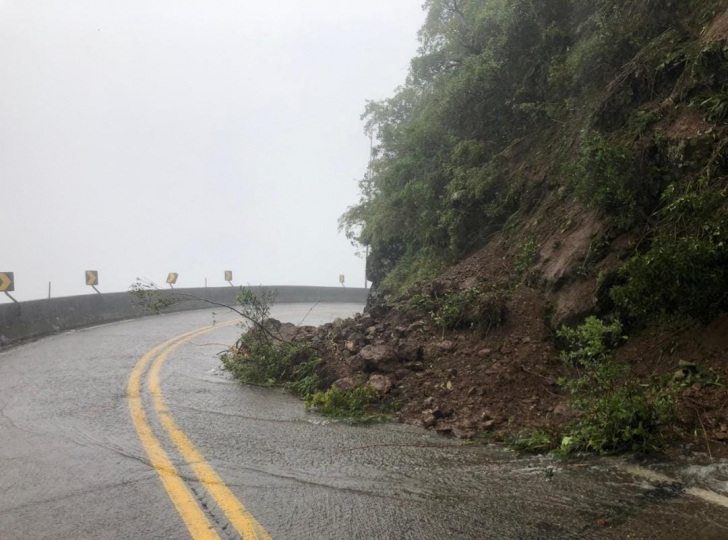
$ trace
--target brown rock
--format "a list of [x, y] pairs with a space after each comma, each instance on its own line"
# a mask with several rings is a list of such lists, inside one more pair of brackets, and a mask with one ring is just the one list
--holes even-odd
[[455, 345], [452, 341], [448, 340], [444, 340], [437, 345], [440, 350], [444, 352], [448, 352], [453, 350], [455, 349]]
[[422, 359], [424, 355], [424, 352], [422, 346], [415, 342], [411, 341], [402, 341], [397, 348], [397, 354], [400, 359], [404, 361], [418, 361]]
[[392, 380], [388, 376], [377, 374], [375, 374], [370, 376], [367, 386], [374, 388], [378, 394], [383, 395], [389, 393], [393, 386]]
[[398, 358], [392, 349], [385, 345], [368, 345], [359, 352], [358, 357], [362, 360], [369, 371], [391, 371], [394, 364], [398, 363]]
[[334, 386], [341, 391], [346, 391], [351, 390], [357, 385], [354, 379], [350, 377], [345, 377], [339, 379], [334, 382], [332, 386]]
[[491, 419], [484, 422], [483, 427], [484, 430], [488, 430], [492, 428], [492, 427], [496, 425], [497, 421], [493, 419]]
[[420, 321], [413, 322], [406, 330], [407, 333], [413, 333], [419, 330], [422, 330], [425, 326], [424, 322]]
[[423, 414], [423, 420], [422, 420], [424, 428], [430, 428], [436, 425], [437, 421], [437, 420], [432, 411], [424, 411]]
[[489, 348], [484, 348], [486, 349], [483, 349], [477, 353], [479, 357], [483, 358], [487, 357], [491, 355], [493, 351]]
[[386, 305], [378, 304], [369, 309], [368, 313], [372, 318], [376, 319], [380, 319], [386, 315], [390, 311], [391, 307]]
[[452, 435], [457, 438], [460, 439], [470, 439], [473, 435], [460, 428], [456, 427], [452, 429]]

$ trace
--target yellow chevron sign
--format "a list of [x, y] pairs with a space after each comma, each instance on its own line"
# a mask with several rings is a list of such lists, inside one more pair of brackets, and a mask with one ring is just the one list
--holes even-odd
[[233, 280], [233, 272], [231, 271], [225, 271], [224, 273], [225, 281], [230, 282]]
[[99, 281], [98, 275], [98, 271], [92, 270], [87, 270], [86, 272], [85, 270], [86, 280], [86, 285], [89, 286], [94, 286], [98, 285]]
[[14, 272], [0, 272], [0, 292], [10, 292], [14, 291]]
[[341, 274], [343, 275], [339, 275], [339, 282], [342, 284], [346, 283], [345, 282], [345, 275]]
[[169, 272], [166, 282], [168, 284], [175, 284], [177, 280], [178, 276], [178, 273], [171, 272], [170, 274]]

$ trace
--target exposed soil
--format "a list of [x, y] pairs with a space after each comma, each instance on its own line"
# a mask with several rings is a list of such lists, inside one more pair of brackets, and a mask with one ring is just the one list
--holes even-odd
[[[595, 240], [601, 241], [608, 233], [597, 218], [575, 205], [560, 210], [560, 219], [542, 222], [535, 216], [530, 227], [513, 237], [495, 236], [487, 246], [407, 296], [377, 304], [363, 314], [319, 327], [291, 328], [290, 339], [315, 345], [323, 359], [324, 383], [346, 389], [363, 382], [375, 387], [384, 399], [401, 404], [398, 420], [462, 438], [490, 432], [496, 439], [525, 430], [556, 429], [574, 419], [564, 390], [556, 383], [560, 377], [572, 375], [564, 366], [554, 345], [553, 327], [564, 322], [577, 322], [593, 311], [597, 272], [611, 271], [618, 265], [621, 254], [630, 250], [634, 239], [625, 235], [610, 240], [610, 253], [593, 263], [588, 262]], [[672, 379], [677, 395], [681, 436], [715, 455], [728, 455], [728, 368], [728, 315], [703, 328], [695, 324], [677, 328], [648, 330], [619, 349], [617, 359], [633, 364], [632, 375], [645, 382]], [[444, 330], [416, 302], [417, 297], [441, 297], [449, 292], [485, 287], [507, 290], [502, 322], [486, 331], [476, 328]], [[525, 238], [538, 238], [541, 246], [539, 259], [529, 274], [515, 277], [512, 262]]]
[[728, 39], [728, 9], [723, 14], [719, 15], [713, 22], [708, 29], [703, 38], [706, 41], [719, 41]]
[[[627, 234], [610, 227], [608, 217], [586, 210], [547, 171], [556, 170], [550, 161], [556, 153], [539, 152], [526, 137], [504, 152], [510, 167], [531, 178], [537, 204], [525, 205], [516, 225], [491, 236], [483, 248], [403, 298], [378, 299], [366, 313], [317, 328], [290, 329], [296, 341], [313, 344], [323, 359], [324, 384], [348, 388], [362, 382], [370, 384], [387, 400], [400, 403], [399, 420], [463, 438], [484, 432], [502, 436], [524, 430], [558, 428], [574, 418], [564, 391], [556, 380], [569, 375], [554, 345], [554, 328], [581, 323], [590, 314], [608, 313], [610, 301], [601, 290], [605, 281], [618, 278], [616, 270], [645, 240], [639, 226]], [[728, 315], [705, 327], [695, 323], [684, 327], [647, 329], [619, 349], [617, 359], [632, 364], [632, 376], [649, 385], [658, 379], [675, 389], [679, 411], [678, 430], [684, 439], [699, 445], [713, 455], [728, 455]], [[417, 298], [441, 299], [448, 293], [476, 288], [504, 292], [498, 324], [490, 324], [486, 330], [476, 325], [444, 330]], [[670, 151], [688, 162], [711, 145], [713, 140], [724, 135], [723, 129], [706, 123], [698, 111], [669, 99], [649, 105], [660, 112], [661, 120], [652, 127], [670, 142]], [[707, 41], [728, 39], [728, 11], [719, 16], [703, 36]], [[514, 269], [524, 245], [538, 246], [535, 260], [528, 264], [529, 270], [519, 276]]]
[[542, 429], [561, 425], [572, 416], [556, 380], [564, 373], [541, 313], [546, 306], [543, 294], [522, 286], [509, 299], [505, 323], [486, 333], [475, 330], [444, 331], [416, 310], [403, 309], [403, 303], [393, 307], [377, 306], [367, 313], [345, 321], [338, 321], [316, 329], [308, 328], [296, 339], [312, 342], [324, 351], [327, 382], [347, 389], [363, 379], [381, 384], [387, 397], [403, 404], [397, 416], [402, 421], [462, 437], [470, 437], [480, 432], [513, 433], [525, 428]]
[[632, 340], [618, 350], [617, 359], [631, 363], [633, 374], [641, 379], [647, 380], [655, 377], [673, 380], [678, 392], [679, 417], [684, 437], [714, 455], [728, 456], [728, 366], [728, 316], [722, 315], [709, 325], [687, 324], [671, 329], [655, 328]]

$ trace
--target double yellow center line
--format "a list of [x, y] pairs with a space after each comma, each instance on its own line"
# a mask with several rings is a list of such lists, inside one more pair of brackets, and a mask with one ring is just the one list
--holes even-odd
[[233, 494], [223, 481], [176, 423], [170, 414], [161, 391], [159, 376], [162, 365], [172, 351], [193, 339], [214, 329], [234, 325], [236, 320], [214, 326], [209, 326], [179, 335], [159, 345], [148, 352], [137, 362], [128, 381], [127, 392], [131, 416], [139, 438], [153, 467], [157, 472], [163, 485], [194, 540], [220, 540], [220, 537], [163, 448], [148, 422], [142, 401], [142, 376], [148, 365], [152, 363], [147, 375], [147, 388], [152, 397], [153, 409], [177, 450], [189, 465], [197, 478], [224, 513], [228, 520], [244, 540], [272, 540], [270, 536]]

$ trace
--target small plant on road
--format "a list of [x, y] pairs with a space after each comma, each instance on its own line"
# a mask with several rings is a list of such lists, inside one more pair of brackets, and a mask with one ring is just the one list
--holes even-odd
[[306, 407], [312, 409], [326, 416], [344, 419], [354, 423], [370, 422], [383, 419], [386, 415], [374, 410], [379, 402], [376, 390], [368, 386], [358, 386], [350, 390], [341, 390], [334, 385], [325, 392], [317, 392], [306, 397]]

